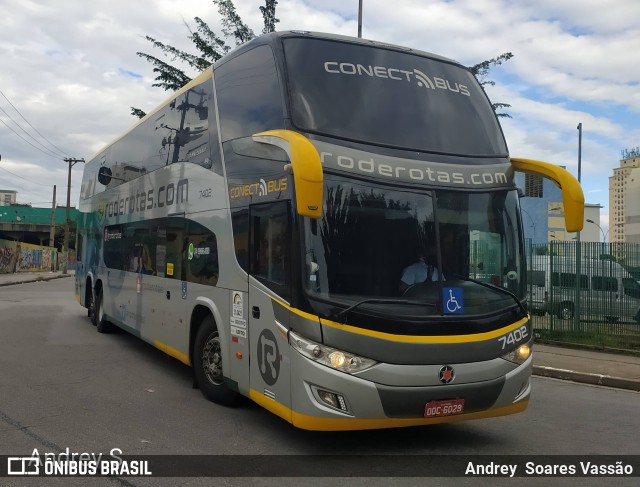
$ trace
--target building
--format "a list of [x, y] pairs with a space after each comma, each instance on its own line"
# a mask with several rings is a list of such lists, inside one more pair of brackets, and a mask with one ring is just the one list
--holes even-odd
[[634, 168], [630, 174], [628, 183], [630, 190], [626, 196], [626, 212], [624, 224], [625, 236], [625, 241], [631, 243], [640, 243], [640, 168]]
[[609, 208], [610, 242], [615, 243], [640, 243], [640, 147], [630, 150], [624, 149], [619, 167], [613, 169], [614, 175], [609, 178]]
[[[561, 190], [550, 180], [537, 175], [516, 173], [515, 180], [521, 195], [520, 204], [522, 212], [522, 221], [524, 229], [525, 239], [530, 240], [532, 244], [545, 244], [556, 241], [571, 241], [576, 240], [578, 234], [566, 232]], [[583, 229], [580, 233], [581, 241], [597, 242], [601, 240], [600, 211], [602, 205], [585, 203], [585, 220]], [[586, 220], [595, 222], [591, 223]]]
[[[24, 242], [44, 246], [49, 246], [49, 241], [52, 216], [52, 212], [51, 208], [36, 208], [29, 206], [13, 205], [0, 207], [0, 239]], [[66, 219], [66, 207], [57, 207], [55, 210], [55, 226], [64, 226]], [[78, 210], [74, 208], [70, 208], [70, 221], [74, 221], [77, 218]], [[55, 246], [60, 247], [60, 242], [56, 242]], [[74, 242], [70, 242], [70, 247], [74, 246]]]
[[4, 206], [15, 205], [16, 201], [17, 191], [9, 190], [4, 190], [0, 189], [0, 206]]

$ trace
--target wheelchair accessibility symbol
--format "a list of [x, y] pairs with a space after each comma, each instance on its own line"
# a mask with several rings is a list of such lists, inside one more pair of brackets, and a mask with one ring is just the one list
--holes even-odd
[[464, 310], [463, 293], [462, 288], [452, 288], [444, 287], [443, 292], [444, 314], [462, 314]]

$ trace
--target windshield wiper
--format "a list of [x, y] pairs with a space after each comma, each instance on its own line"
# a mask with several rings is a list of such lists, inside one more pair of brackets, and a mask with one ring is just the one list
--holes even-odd
[[528, 312], [521, 300], [513, 293], [508, 290], [496, 285], [478, 280], [469, 277], [465, 277], [460, 275], [452, 275], [452, 277], [465, 281], [471, 282], [493, 290], [501, 292], [508, 295], [514, 299], [514, 300], [526, 315], [528, 315]]
[[436, 308], [438, 304], [432, 303], [434, 304], [421, 301], [417, 301], [398, 299], [387, 299], [369, 298], [360, 301], [352, 305], [337, 313], [336, 312], [335, 319], [340, 321], [344, 317], [351, 311], [360, 306], [364, 304], [370, 303], [381, 304], [395, 304], [412, 305], [433, 307]]

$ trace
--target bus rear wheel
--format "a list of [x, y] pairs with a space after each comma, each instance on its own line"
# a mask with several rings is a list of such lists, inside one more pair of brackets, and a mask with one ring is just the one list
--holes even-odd
[[103, 296], [101, 288], [97, 293], [95, 300], [94, 311], [94, 316], [96, 328], [99, 333], [110, 333], [113, 328], [110, 322], [106, 318], [104, 313]]
[[561, 304], [559, 309], [558, 312], [558, 317], [561, 319], [565, 320], [569, 320], [573, 318], [574, 314], [574, 309], [573, 304], [569, 302], [566, 302]]
[[94, 292], [92, 288], [90, 283], [87, 283], [86, 296], [85, 302], [87, 303], [87, 314], [91, 322], [94, 326], [97, 324]]
[[193, 363], [196, 382], [202, 393], [209, 400], [223, 405], [230, 406], [236, 404], [238, 400], [238, 393], [229, 389], [226, 384], [224, 378], [222, 364], [223, 351], [218, 332], [215, 322], [212, 316], [208, 315], [202, 322], [198, 330], [194, 346]]

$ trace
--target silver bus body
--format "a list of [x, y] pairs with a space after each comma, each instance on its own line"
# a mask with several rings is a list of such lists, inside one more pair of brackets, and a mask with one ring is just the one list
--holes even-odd
[[[76, 295], [101, 332], [115, 324], [194, 368], [195, 380], [208, 398], [227, 405], [243, 394], [299, 428], [318, 430], [368, 429], [431, 424], [515, 413], [526, 409], [531, 389], [531, 325], [522, 301], [526, 293], [522, 232], [513, 171], [499, 126], [482, 89], [466, 70], [450, 60], [420, 52], [343, 37], [293, 32], [262, 36], [224, 57], [86, 164], [81, 190]], [[425, 142], [422, 128], [409, 125], [394, 130], [406, 118], [422, 124], [424, 113], [396, 105], [398, 120], [381, 120], [382, 108], [361, 111], [370, 101], [353, 99], [371, 83], [371, 88], [399, 98], [409, 91], [428, 109], [449, 111], [467, 106], [471, 116], [459, 115]], [[438, 282], [421, 282], [402, 292], [397, 289], [404, 269], [425, 244], [432, 244], [443, 276]], [[343, 102], [321, 98], [336, 87], [344, 87]], [[355, 102], [353, 120], [345, 120], [350, 100]], [[447, 148], [447, 133], [458, 151]], [[364, 62], [361, 53], [382, 64]]]

